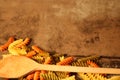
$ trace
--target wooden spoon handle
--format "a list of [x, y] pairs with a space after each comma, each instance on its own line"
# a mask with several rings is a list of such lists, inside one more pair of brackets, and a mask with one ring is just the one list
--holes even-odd
[[120, 69], [112, 68], [98, 68], [86, 67], [82, 67], [70, 66], [66, 66], [52, 65], [46, 65], [40, 64], [38, 68], [36, 69], [38, 70], [42, 70], [40, 69], [45, 70], [59, 71], [72, 72], [77, 72], [90, 73], [100, 73], [113, 74], [120, 74]]

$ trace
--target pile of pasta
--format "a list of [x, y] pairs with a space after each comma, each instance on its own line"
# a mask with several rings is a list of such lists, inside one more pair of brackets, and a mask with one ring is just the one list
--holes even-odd
[[[64, 65], [74, 66], [95, 67], [101, 67], [97, 64], [100, 57], [98, 56], [91, 56], [82, 58], [78, 57], [77, 58], [75, 57], [63, 54], [54, 53], [50, 53], [43, 50], [36, 45], [29, 46], [29, 45], [31, 41], [31, 39], [30, 38], [20, 39], [14, 39], [14, 37], [10, 37], [6, 43], [0, 46], [0, 50], [1, 52], [6, 50], [9, 53], [7, 54], [14, 55], [20, 55], [25, 56], [32, 59], [41, 64], [47, 64]], [[49, 71], [42, 70], [38, 70], [36, 71], [35, 71], [19, 78], [18, 80], [19, 80], [112, 80], [114, 79], [110, 78], [108, 79], [107, 76], [107, 74], [87, 73], [81, 73], [65, 72]], [[120, 80], [120, 76], [116, 76], [118, 77], [115, 79], [114, 80], [118, 80], [119, 78]]]

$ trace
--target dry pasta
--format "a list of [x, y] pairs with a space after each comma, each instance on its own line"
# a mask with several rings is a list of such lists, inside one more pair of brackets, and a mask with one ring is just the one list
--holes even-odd
[[14, 41], [14, 37], [10, 37], [6, 43], [0, 46], [0, 51], [3, 51], [7, 49], [10, 44]]
[[63, 60], [57, 63], [57, 65], [67, 65], [71, 63], [74, 59], [73, 57], [68, 57]]
[[26, 38], [24, 41], [17, 45], [15, 46], [19, 48], [26, 45], [30, 42], [30, 38]]
[[26, 46], [22, 46], [22, 48], [16, 48], [16, 45], [21, 44], [19, 43], [23, 42], [23, 39], [18, 39], [20, 40], [16, 40], [9, 45], [8, 49], [9, 53], [13, 54], [14, 55], [23, 55], [27, 54], [27, 47]]
[[[90, 67], [88, 66], [96, 67], [100, 67], [98, 66], [96, 61], [100, 59], [100, 57], [98, 56], [92, 56], [81, 58], [76, 58], [72, 56], [73, 57], [69, 56], [68, 58], [68, 56], [55, 53], [50, 53], [40, 49], [39, 46], [32, 45], [34, 46], [30, 47], [26, 46], [29, 44], [30, 40], [30, 38], [25, 38], [25, 40], [21, 39], [18, 39], [14, 41], [14, 39], [15, 38], [11, 37], [7, 40], [9, 41], [3, 45], [2, 46], [1, 48], [0, 46], [0, 51], [3, 51], [8, 48], [8, 53], [12, 55], [22, 55], [30, 58], [41, 64], [45, 64], [62, 65], [77, 66]], [[107, 79], [107, 77], [100, 74], [94, 73], [95, 74], [91, 73], [78, 73], [66, 72], [62, 72], [52, 71], [38, 70], [40, 71], [35, 71], [24, 76], [23, 76], [17, 80], [113, 80], [112, 78]], [[117, 79], [115, 80], [119, 80], [118, 78], [119, 78], [118, 76]], [[3, 47], [4, 45], [6, 47]]]

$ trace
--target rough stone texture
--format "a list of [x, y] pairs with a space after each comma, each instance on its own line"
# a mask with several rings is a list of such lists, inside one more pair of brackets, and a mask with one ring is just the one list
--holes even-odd
[[119, 0], [0, 0], [0, 44], [2, 44], [6, 42], [9, 36], [15, 35], [17, 39], [18, 38], [22, 38], [29, 37], [33, 39], [32, 44], [38, 45], [38, 46], [47, 51], [55, 51], [59, 53], [75, 54], [80, 55], [93, 55], [98, 54], [96, 55], [115, 56], [120, 56], [120, 7]]

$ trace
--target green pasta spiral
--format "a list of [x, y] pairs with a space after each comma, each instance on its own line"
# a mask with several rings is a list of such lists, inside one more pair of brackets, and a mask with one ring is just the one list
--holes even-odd
[[60, 80], [60, 78], [53, 72], [50, 72], [46, 73], [45, 74], [43, 73], [39, 75], [41, 76], [45, 79], [43, 80]]
[[89, 60], [94, 61], [98, 60], [99, 58], [99, 56], [89, 56], [91, 57], [80, 58], [70, 64], [73, 66], [77, 66], [88, 67], [87, 61]]
[[82, 79], [80, 80], [106, 80], [108, 79], [100, 74], [87, 73], [78, 73], [80, 78]]

